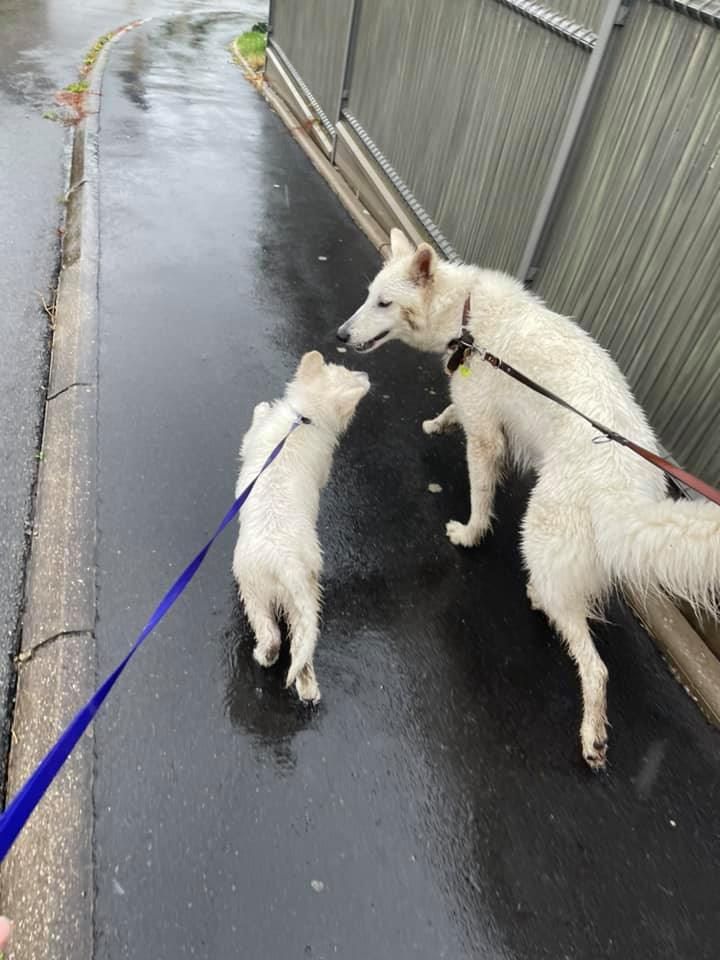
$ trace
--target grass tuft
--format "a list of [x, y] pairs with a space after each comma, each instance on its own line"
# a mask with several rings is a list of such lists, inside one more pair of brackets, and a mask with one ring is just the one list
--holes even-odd
[[242, 34], [236, 39], [236, 47], [237, 51], [246, 61], [251, 68], [257, 71], [263, 68], [265, 61], [266, 39], [267, 41], [266, 33], [259, 30], [253, 30]]

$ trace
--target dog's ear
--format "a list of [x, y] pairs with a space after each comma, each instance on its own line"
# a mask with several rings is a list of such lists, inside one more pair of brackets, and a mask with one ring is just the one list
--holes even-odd
[[419, 285], [423, 285], [427, 283], [431, 280], [435, 270], [437, 258], [434, 250], [428, 243], [421, 243], [418, 247], [413, 258], [411, 265], [411, 277], [414, 282]]
[[297, 373], [298, 380], [312, 380], [322, 371], [324, 364], [324, 360], [322, 354], [317, 351], [311, 351], [302, 356]]
[[254, 425], [258, 423], [265, 418], [265, 417], [270, 411], [271, 407], [269, 403], [265, 401], [256, 404], [253, 412], [252, 423]]
[[403, 232], [397, 228], [393, 228], [390, 233], [390, 239], [391, 257], [394, 258], [408, 255], [414, 252], [415, 247]]

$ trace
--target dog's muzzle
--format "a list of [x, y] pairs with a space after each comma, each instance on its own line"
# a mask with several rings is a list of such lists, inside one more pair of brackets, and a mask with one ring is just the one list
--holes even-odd
[[352, 318], [341, 325], [336, 332], [337, 339], [344, 343], [348, 343], [351, 335], [351, 328]]
[[[355, 351], [361, 353], [366, 352], [382, 340], [389, 334], [390, 330], [383, 330], [372, 338], [359, 344], [350, 344]], [[336, 334], [338, 339], [343, 343], [349, 344], [352, 332], [351, 328], [354, 318], [352, 317], [339, 327]]]

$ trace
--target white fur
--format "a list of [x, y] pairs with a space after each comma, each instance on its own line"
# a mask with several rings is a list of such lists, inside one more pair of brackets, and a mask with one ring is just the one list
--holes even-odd
[[[438, 433], [459, 422], [466, 433], [471, 502], [469, 522], [449, 521], [446, 532], [453, 544], [469, 547], [478, 543], [491, 526], [494, 489], [506, 456], [538, 473], [522, 527], [522, 551], [529, 574], [528, 596], [534, 608], [543, 610], [564, 639], [579, 671], [584, 702], [581, 741], [584, 758], [593, 769], [604, 765], [606, 752], [606, 669], [595, 648], [587, 623], [613, 585], [644, 591], [666, 591], [697, 605], [716, 610], [720, 593], [720, 508], [705, 502], [674, 502], [668, 498], [662, 473], [615, 443], [592, 444], [593, 429], [585, 422], [475, 357], [470, 362], [470, 376], [455, 373], [450, 380], [451, 405], [433, 420], [423, 422], [425, 433]], [[339, 336], [363, 352], [395, 338], [422, 350], [445, 355], [448, 341], [459, 335], [464, 301], [471, 294], [470, 329], [476, 342], [596, 419], [655, 452], [658, 442], [621, 372], [607, 352], [571, 320], [552, 312], [517, 280], [500, 272], [439, 262], [431, 248], [422, 243], [416, 250], [400, 231], [392, 231], [391, 258], [372, 283], [365, 304], [340, 328]]]
[[256, 641], [254, 657], [261, 666], [270, 666], [277, 661], [281, 644], [277, 616], [283, 613], [288, 623], [291, 647], [291, 662], [286, 685], [294, 683], [301, 700], [319, 702], [320, 694], [313, 666], [313, 656], [317, 640], [320, 603], [321, 548], [316, 530], [320, 493], [329, 478], [335, 446], [349, 424], [358, 404], [369, 388], [368, 374], [351, 371], [333, 364], [325, 364], [320, 353], [314, 352], [304, 355], [294, 379], [288, 384], [284, 398], [271, 404], [261, 402], [254, 410], [252, 424], [243, 441], [241, 452], [242, 465], [236, 495], [256, 476], [273, 448], [287, 432], [298, 413], [311, 419], [311, 423], [302, 425], [291, 435], [282, 451], [258, 481], [240, 513], [240, 528], [232, 566]]

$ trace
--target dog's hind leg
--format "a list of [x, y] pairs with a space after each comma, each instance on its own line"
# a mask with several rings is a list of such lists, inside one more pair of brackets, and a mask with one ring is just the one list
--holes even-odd
[[249, 587], [241, 588], [241, 593], [247, 616], [256, 638], [253, 656], [257, 663], [264, 667], [270, 667], [278, 660], [281, 644], [281, 635], [275, 616], [273, 599], [269, 593], [254, 586]]
[[319, 607], [319, 591], [317, 578], [309, 574], [288, 596], [284, 604], [287, 615], [290, 634], [291, 652], [291, 664], [288, 672], [287, 687], [294, 683], [300, 700], [316, 703], [322, 698], [314, 671], [313, 657], [318, 637]]
[[423, 421], [422, 426], [423, 431], [428, 435], [444, 433], [458, 426], [460, 422], [456, 410], [455, 405], [451, 403], [439, 414], [434, 418]]
[[582, 690], [583, 712], [580, 735], [583, 758], [592, 769], [598, 770], [605, 766], [607, 747], [606, 688], [608, 672], [595, 647], [588, 624], [587, 618], [604, 589], [604, 579], [600, 565], [595, 555], [589, 520], [566, 503], [545, 501], [534, 492], [523, 525], [523, 551], [530, 574], [528, 593], [534, 608], [542, 610], [565, 642], [569, 653], [577, 666]]
[[505, 438], [498, 424], [487, 423], [483, 429], [474, 429], [472, 433], [467, 434], [466, 449], [470, 486], [471, 514], [467, 525], [451, 519], [446, 525], [447, 538], [456, 546], [472, 547], [478, 543], [490, 527], [495, 490], [505, 451]]
[[580, 732], [582, 752], [586, 762], [594, 771], [605, 767], [607, 748], [607, 707], [606, 700], [607, 668], [598, 653], [592, 638], [583, 609], [551, 609], [545, 612], [566, 643], [570, 654], [577, 666], [581, 683], [583, 702], [583, 715]]

